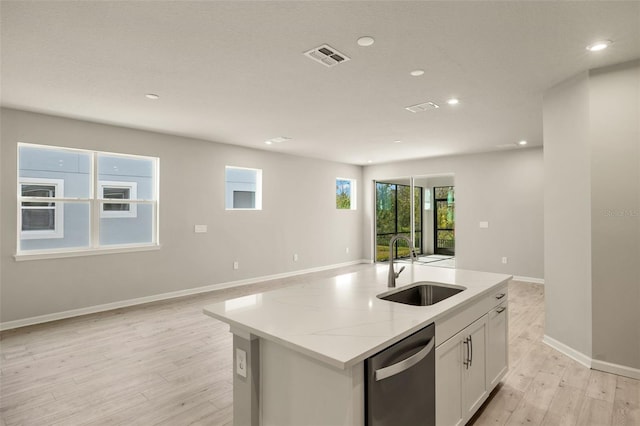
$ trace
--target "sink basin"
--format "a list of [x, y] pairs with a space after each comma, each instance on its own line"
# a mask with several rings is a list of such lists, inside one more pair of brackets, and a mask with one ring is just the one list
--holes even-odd
[[377, 297], [384, 300], [416, 306], [429, 306], [435, 304], [463, 291], [465, 289], [447, 286], [441, 284], [429, 282], [418, 282], [409, 286], [378, 295]]

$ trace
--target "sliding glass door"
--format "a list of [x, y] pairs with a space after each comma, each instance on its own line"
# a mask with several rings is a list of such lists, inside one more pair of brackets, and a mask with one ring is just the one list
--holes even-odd
[[[376, 182], [376, 261], [385, 261], [389, 259], [389, 243], [393, 235], [399, 234], [404, 235], [413, 241], [416, 253], [422, 254], [422, 197], [423, 191], [421, 187], [414, 187], [413, 200], [411, 195], [412, 189], [409, 179], [408, 184], [393, 182]], [[399, 240], [395, 246], [394, 258], [408, 257], [410, 253], [409, 247], [405, 240]]]

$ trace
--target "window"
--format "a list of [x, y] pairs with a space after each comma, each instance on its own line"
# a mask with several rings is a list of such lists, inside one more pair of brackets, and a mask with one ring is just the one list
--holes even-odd
[[155, 158], [19, 143], [18, 148], [18, 234], [17, 255], [46, 255], [50, 253], [78, 252], [147, 246], [157, 246], [158, 242], [158, 178], [157, 173], [159, 160]]
[[340, 178], [336, 178], [336, 209], [345, 209], [356, 210], [356, 181], [351, 179]]
[[434, 190], [434, 221], [435, 225], [434, 240], [434, 254], [455, 255], [455, 188], [452, 186], [446, 186], [444, 187], [435, 187]]
[[[101, 198], [106, 199], [111, 199], [126, 200], [137, 199], [137, 182], [132, 182], [99, 181], [99, 185]], [[125, 218], [123, 217], [134, 218], [137, 216], [137, 205], [129, 203], [103, 203], [101, 211], [101, 217], [116, 217]]]
[[20, 218], [21, 222], [20, 233], [22, 239], [30, 239], [63, 238], [64, 234], [63, 227], [64, 227], [63, 210], [54, 202], [47, 200], [47, 198], [62, 198], [64, 195], [64, 181], [59, 179], [35, 178], [21, 178], [19, 182], [21, 198], [33, 200], [21, 202], [21, 207]]
[[226, 166], [225, 171], [225, 205], [227, 210], [262, 210], [262, 170], [238, 167]]

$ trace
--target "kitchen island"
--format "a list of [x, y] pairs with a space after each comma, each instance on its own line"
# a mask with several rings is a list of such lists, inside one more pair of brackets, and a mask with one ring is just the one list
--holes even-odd
[[[300, 425], [305, 424], [364, 425], [364, 387], [365, 377], [364, 360], [432, 323], [436, 325], [435, 347], [451, 346], [463, 329], [495, 308], [497, 303], [506, 303], [506, 285], [511, 276], [499, 274], [408, 264], [395, 283], [399, 289], [417, 282], [435, 282], [465, 290], [431, 306], [414, 306], [378, 299], [378, 295], [387, 292], [388, 265], [373, 265], [360, 271], [317, 280], [296, 286], [233, 299], [205, 307], [204, 313], [229, 324], [234, 337], [234, 424], [239, 425]], [[482, 376], [484, 391], [481, 397], [472, 401], [473, 411], [477, 410], [497, 381], [486, 372], [489, 362], [484, 362]], [[439, 375], [436, 389], [451, 394], [463, 385], [447, 386], [446, 375]], [[498, 381], [506, 371], [506, 336], [499, 336], [498, 342], [504, 342], [504, 368], [499, 368]], [[463, 351], [453, 348], [450, 359], [464, 357]], [[442, 411], [449, 410], [451, 415], [437, 418], [454, 419], [455, 412], [439, 403]], [[484, 342], [490, 344], [489, 327], [485, 325]], [[469, 415], [462, 406], [461, 421], [466, 421]], [[506, 321], [500, 331], [506, 333]], [[461, 393], [461, 404], [467, 398]]]

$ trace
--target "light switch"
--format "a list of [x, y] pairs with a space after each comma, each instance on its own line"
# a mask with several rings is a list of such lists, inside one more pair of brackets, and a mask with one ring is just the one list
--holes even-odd
[[487, 221], [480, 221], [479, 226], [481, 228], [489, 228], [489, 222]]
[[194, 229], [195, 233], [206, 233], [207, 231], [207, 225], [195, 225]]
[[246, 351], [242, 350], [243, 349], [236, 348], [236, 374], [237, 374], [242, 377], [246, 378], [247, 376], [247, 362]]

